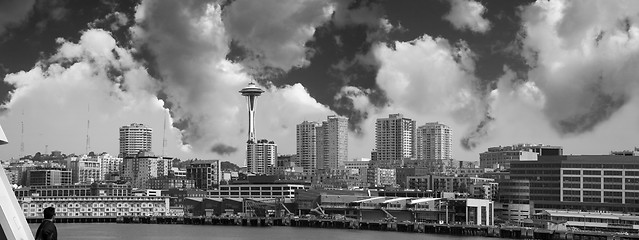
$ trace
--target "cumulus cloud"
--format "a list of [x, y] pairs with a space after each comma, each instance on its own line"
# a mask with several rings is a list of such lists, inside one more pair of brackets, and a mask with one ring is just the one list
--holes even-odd
[[443, 18], [448, 21], [456, 28], [462, 30], [470, 30], [476, 32], [484, 33], [489, 30], [491, 25], [489, 21], [482, 16], [485, 13], [486, 9], [482, 4], [473, 0], [450, 0], [451, 5], [451, 9], [449, 13]]
[[36, 0], [10, 0], [6, 1], [0, 1], [0, 35], [4, 33], [4, 32], [8, 26], [17, 24], [24, 20], [32, 9]]
[[[161, 90], [164, 94], [176, 126], [181, 130], [183, 143], [195, 152], [213, 152], [218, 157], [223, 156], [239, 164], [243, 164], [246, 152], [232, 149], [245, 149], [247, 125], [246, 100], [237, 92], [253, 80], [242, 63], [234, 63], [225, 59], [229, 51], [231, 37], [223, 18], [222, 8], [216, 3], [211, 3], [192, 1], [144, 1], [137, 9], [136, 19], [137, 24], [133, 31], [136, 45], [150, 50], [161, 78]], [[301, 84], [277, 88], [269, 84], [260, 85], [266, 92], [258, 98], [256, 106], [256, 137], [273, 140], [280, 145], [279, 152], [294, 153], [295, 125], [305, 119], [318, 120], [333, 112], [313, 99]], [[242, 4], [240, 1], [232, 4]], [[273, 40], [263, 39], [268, 42]]]
[[[367, 91], [353, 87], [343, 87], [338, 97], [346, 97], [351, 99], [356, 109], [367, 114], [368, 118], [362, 122], [362, 126], [364, 138], [354, 140], [348, 145], [359, 146], [365, 145], [374, 146], [374, 121], [378, 118], [386, 117], [391, 113], [403, 113], [405, 117], [415, 119], [420, 125], [428, 122], [439, 121], [449, 125], [463, 134], [467, 138], [482, 138], [486, 134], [482, 126], [479, 133], [474, 129], [483, 122], [487, 109], [482, 92], [478, 87], [478, 80], [474, 75], [474, 55], [463, 41], [452, 45], [445, 39], [425, 35], [411, 41], [405, 42], [395, 42], [390, 45], [384, 44], [376, 44], [373, 48], [373, 55], [380, 65], [376, 79], [376, 83], [386, 94], [389, 100], [389, 104], [381, 107], [373, 107], [366, 97]], [[456, 150], [462, 145], [455, 145]]]
[[[161, 132], [163, 121], [168, 115], [163, 107], [163, 103], [155, 97], [155, 81], [147, 72], [143, 65], [132, 60], [132, 50], [118, 46], [110, 33], [102, 30], [91, 29], [84, 32], [77, 43], [58, 38], [59, 47], [56, 54], [39, 62], [30, 70], [8, 74], [3, 80], [14, 86], [15, 90], [11, 93], [9, 102], [2, 106], [10, 110], [4, 118], [3, 124], [12, 141], [8, 148], [14, 157], [19, 155], [20, 125], [24, 124], [24, 141], [29, 143], [24, 153], [43, 152], [48, 145], [48, 150], [62, 150], [66, 152], [85, 153], [85, 146], [87, 130], [87, 121], [91, 121], [91, 128], [88, 132], [92, 147], [88, 151], [106, 151], [115, 155], [119, 151], [117, 141], [119, 127], [134, 122], [143, 123], [155, 129], [153, 150], [157, 153], [161, 152]], [[179, 146], [179, 132], [170, 131], [167, 139], [171, 146]], [[167, 153], [178, 154], [177, 147], [169, 147]]]
[[280, 69], [287, 71], [295, 67], [302, 67], [309, 64], [308, 57], [312, 56], [312, 50], [305, 47], [305, 43], [312, 39], [316, 28], [329, 20], [334, 10], [333, 4], [327, 0], [317, 0], [303, 1], [289, 0], [285, 1], [279, 0], [265, 0], [261, 1], [239, 0], [233, 2], [224, 8], [224, 21], [228, 34], [243, 47], [249, 50], [250, 56], [245, 63], [249, 66], [259, 68], [266, 66]]
[[545, 95], [546, 105], [544, 112], [558, 133], [571, 135], [591, 131], [598, 125], [610, 119], [613, 115], [636, 95], [632, 94], [639, 85], [636, 77], [639, 73], [636, 67], [639, 63], [639, 3], [632, 1], [622, 1], [603, 4], [597, 1], [539, 1], [524, 9], [522, 16], [525, 36], [522, 40], [524, 49], [523, 53], [532, 69], [527, 75]]

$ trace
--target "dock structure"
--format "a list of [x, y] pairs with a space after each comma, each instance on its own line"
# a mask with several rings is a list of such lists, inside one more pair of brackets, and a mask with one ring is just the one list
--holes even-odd
[[[121, 216], [117, 217], [72, 217], [56, 218], [56, 222], [61, 223], [108, 223], [131, 224], [179, 224], [259, 227], [282, 226], [316, 228], [349, 229], [402, 232], [421, 234], [440, 234], [462, 236], [477, 236], [512, 239], [533, 239], [566, 240], [639, 240], [639, 235], [629, 235], [606, 232], [578, 231], [556, 231], [544, 229], [511, 226], [507, 227], [455, 224], [437, 224], [433, 223], [384, 221], [361, 221], [353, 219], [332, 219], [285, 217], [260, 217], [238, 216], [214, 217], [194, 216]], [[27, 218], [27, 223], [40, 223], [42, 218]]]

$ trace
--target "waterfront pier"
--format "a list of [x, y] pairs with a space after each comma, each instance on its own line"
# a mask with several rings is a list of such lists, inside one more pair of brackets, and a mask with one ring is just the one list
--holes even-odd
[[[350, 219], [331, 219], [276, 217], [242, 217], [238, 216], [220, 217], [186, 216], [120, 216], [118, 217], [64, 217], [56, 218], [56, 222], [61, 223], [109, 223], [132, 224], [174, 224], [207, 225], [237, 226], [256, 227], [283, 226], [317, 228], [351, 229], [433, 234], [439, 234], [463, 236], [478, 236], [498, 238], [519, 239], [577, 240], [639, 240], [639, 235], [629, 235], [606, 232], [570, 231], [556, 231], [543, 229], [520, 227], [504, 227], [469, 225], [408, 222], [378, 221], [361, 221]], [[27, 223], [40, 223], [42, 218], [27, 218]]]

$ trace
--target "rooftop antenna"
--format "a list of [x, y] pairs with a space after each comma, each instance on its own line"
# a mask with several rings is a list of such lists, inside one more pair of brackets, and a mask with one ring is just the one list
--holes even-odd
[[86, 148], [85, 153], [89, 154], [90, 144], [89, 130], [90, 128], [90, 104], [88, 104], [87, 107], [88, 116], [87, 117], [87, 125], [86, 142]]
[[165, 149], [166, 143], [167, 141], [165, 136], [166, 132], [166, 117], [163, 113], [163, 123], [164, 121], [163, 130], [163, 136], [162, 151], [162, 155], [164, 158], [165, 154]]

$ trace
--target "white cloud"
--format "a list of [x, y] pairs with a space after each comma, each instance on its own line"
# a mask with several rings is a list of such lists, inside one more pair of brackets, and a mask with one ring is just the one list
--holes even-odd
[[308, 57], [312, 55], [311, 49], [305, 48], [305, 43], [312, 39], [315, 29], [330, 19], [334, 6], [327, 0], [312, 0], [308, 1], [286, 0], [264, 0], [258, 1], [241, 0], [233, 2], [224, 9], [224, 21], [228, 34], [241, 45], [251, 51], [251, 56], [257, 63], [245, 62], [252, 67], [261, 67], [266, 66], [278, 68], [287, 71], [294, 67], [302, 67], [309, 64]]
[[485, 13], [486, 9], [482, 4], [473, 0], [450, 0], [451, 6], [451, 11], [443, 18], [449, 21], [456, 28], [462, 30], [467, 29], [476, 32], [484, 33], [490, 29], [491, 25], [489, 21], [482, 16]]
[[7, 1], [0, 1], [0, 35], [2, 35], [8, 26], [18, 24], [26, 18], [33, 7], [36, 0], [9, 0]]
[[[137, 20], [139, 25], [134, 29], [136, 44], [145, 44], [153, 53], [162, 78], [162, 89], [171, 105], [172, 116], [177, 125], [181, 126], [185, 148], [202, 157], [222, 158], [243, 165], [245, 158], [246, 128], [248, 124], [246, 109], [246, 100], [237, 92], [252, 80], [243, 65], [226, 60], [230, 39], [228, 30], [222, 20], [223, 14], [219, 5], [212, 3], [197, 3], [186, 1], [144, 1], [137, 9], [143, 12]], [[269, 84], [261, 87], [267, 91], [258, 98], [256, 108], [256, 137], [272, 140], [279, 144], [279, 153], [295, 153], [295, 125], [305, 120], [321, 120], [333, 112], [313, 99], [301, 84], [277, 88]], [[220, 145], [235, 148], [236, 151], [211, 153], [211, 147]]]
[[[17, 157], [20, 153], [21, 126], [24, 122], [24, 132], [25, 154], [32, 154], [36, 152], [44, 152], [47, 145], [49, 151], [60, 150], [66, 153], [74, 152], [78, 154], [85, 153], [85, 148], [87, 129], [87, 120], [91, 121], [90, 136], [90, 151], [106, 151], [114, 155], [118, 153], [118, 128], [129, 123], [138, 122], [146, 124], [155, 129], [153, 140], [153, 149], [155, 153], [161, 153], [163, 119], [168, 116], [161, 101], [154, 96], [155, 80], [150, 77], [143, 65], [131, 61], [130, 49], [123, 48], [117, 45], [111, 35], [103, 30], [89, 29], [83, 33], [78, 44], [61, 39], [57, 40], [61, 46], [53, 57], [38, 62], [31, 70], [8, 74], [4, 81], [16, 87], [8, 103], [3, 106], [11, 110], [2, 119], [2, 123], [11, 142], [7, 148], [8, 156]], [[169, 131], [167, 138], [169, 145], [166, 152], [171, 155], [179, 155], [179, 132]], [[112, 52], [118, 52], [117, 58]]]
[[[439, 121], [452, 127], [460, 135], [455, 135], [456, 143], [464, 136], [472, 132], [475, 126], [481, 121], [484, 114], [485, 107], [482, 102], [482, 97], [476, 88], [477, 80], [473, 73], [474, 67], [473, 53], [463, 43], [452, 46], [444, 38], [435, 38], [426, 35], [408, 42], [394, 42], [392, 48], [385, 44], [376, 44], [373, 48], [373, 55], [380, 65], [376, 81], [378, 85], [386, 94], [390, 102], [387, 106], [376, 108], [372, 106], [365, 96], [368, 92], [352, 87], [344, 87], [338, 97], [346, 96], [352, 100], [356, 109], [367, 114], [368, 118], [362, 123], [362, 137], [352, 139], [349, 145], [357, 149], [356, 156], [369, 156], [371, 150], [374, 146], [374, 127], [376, 118], [384, 118], [393, 113], [402, 113], [406, 117], [414, 119], [421, 125], [427, 122]], [[454, 144], [454, 151], [462, 158], [468, 160], [468, 152], [461, 151], [460, 144]]]

